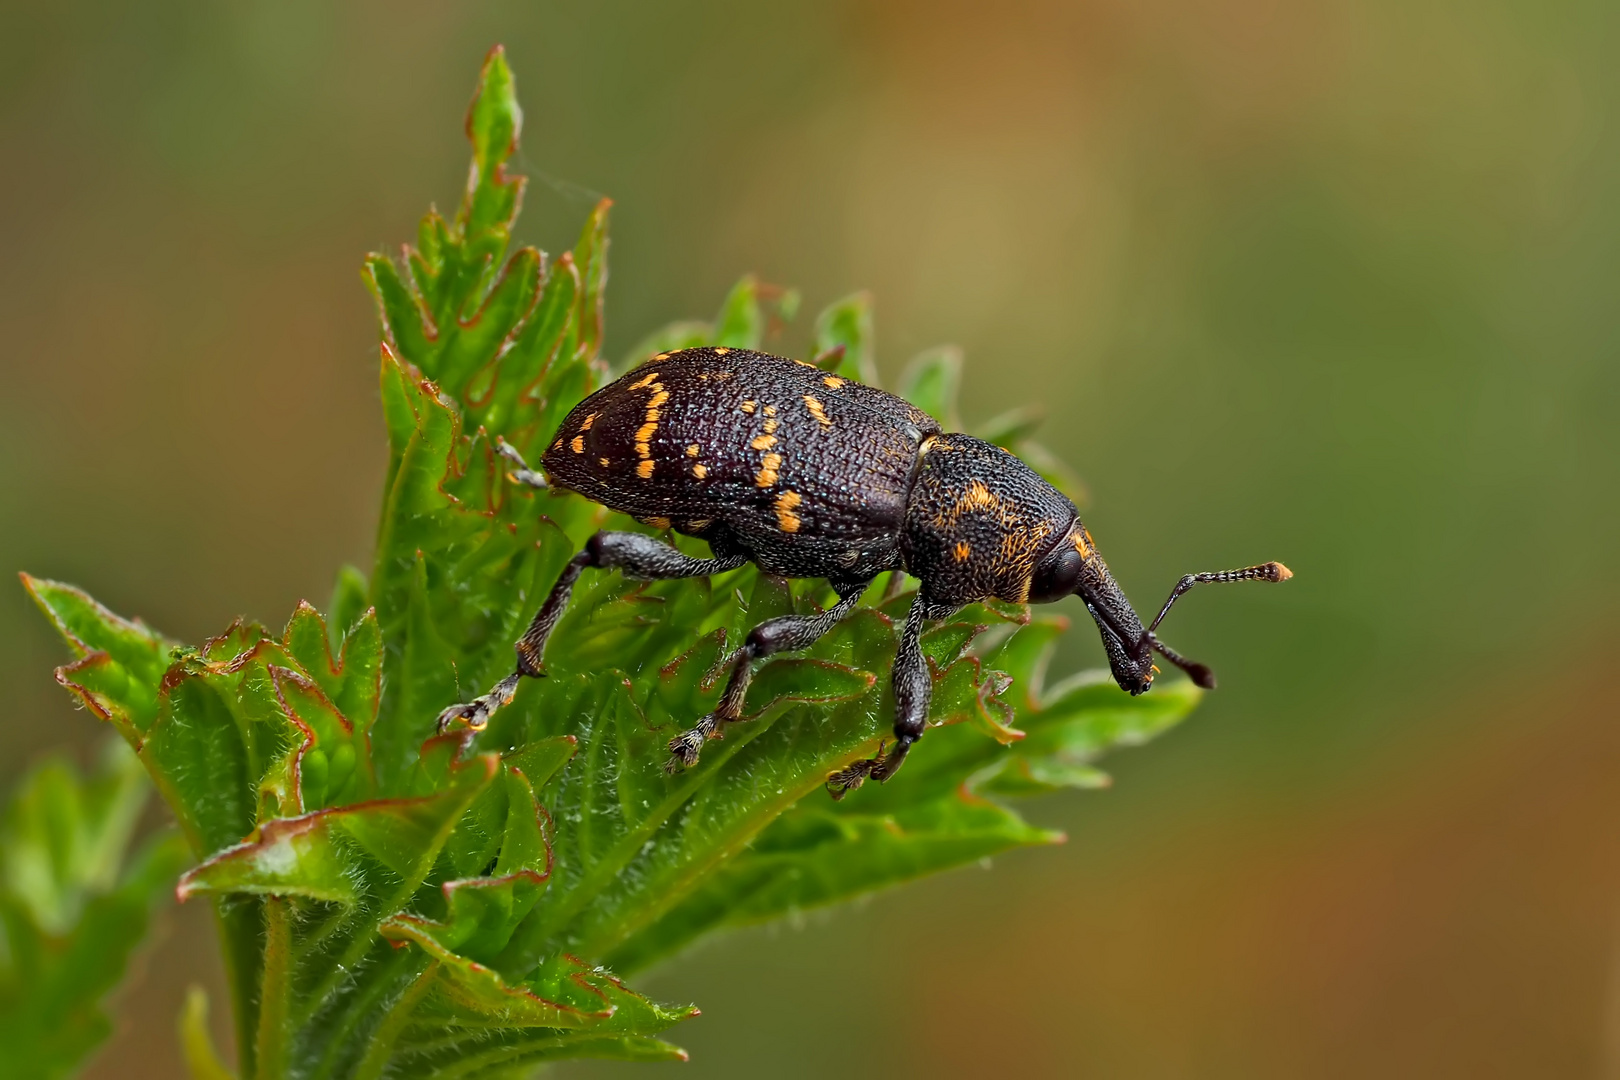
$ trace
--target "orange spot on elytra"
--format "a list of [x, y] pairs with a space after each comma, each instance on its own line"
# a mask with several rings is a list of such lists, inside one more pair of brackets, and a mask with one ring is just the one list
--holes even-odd
[[628, 389], [635, 390], [643, 389], [648, 386], [658, 378], [659, 373], [655, 371], [650, 373], [637, 382], [631, 385]]
[[834, 376], [826, 376], [823, 380], [824, 384], [832, 389], [837, 389], [844, 385], [847, 380]]
[[762, 450], [770, 449], [777, 441], [774, 436], [766, 434], [758, 436], [749, 444], [753, 449]]
[[782, 455], [771, 452], [764, 457], [761, 469], [756, 473], [755, 480], [756, 486], [760, 488], [768, 488], [777, 481], [779, 475], [778, 471], [782, 462]]
[[822, 402], [814, 396], [806, 394], [803, 399], [809, 412], [824, 428], [832, 427], [832, 421], [826, 412]]
[[698, 456], [700, 452], [699, 444], [693, 444], [689, 444], [686, 448], [686, 456], [694, 458]]
[[692, 471], [693, 475], [700, 480], [706, 478], [708, 471], [707, 467], [701, 463], [693, 464]]
[[570, 445], [573, 452], [577, 454], [583, 452], [584, 446], [584, 441], [583, 436], [575, 436], [571, 441]]
[[779, 527], [783, 532], [792, 533], [798, 531], [801, 524], [801, 518], [792, 511], [802, 503], [800, 495], [793, 491], [787, 491], [779, 495], [774, 504]]
[[638, 475], [644, 479], [650, 478], [654, 470], [655, 462], [649, 459], [641, 461], [638, 466], [637, 471]]

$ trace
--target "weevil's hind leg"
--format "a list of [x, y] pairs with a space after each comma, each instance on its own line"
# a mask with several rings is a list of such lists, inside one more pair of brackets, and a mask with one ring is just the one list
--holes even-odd
[[542, 473], [531, 468], [520, 452], [515, 449], [498, 435], [495, 444], [497, 453], [514, 467], [507, 474], [511, 481], [542, 490], [547, 489], [550, 485]]
[[932, 677], [920, 647], [921, 635], [926, 622], [949, 617], [957, 608], [924, 601], [920, 594], [909, 609], [894, 662], [892, 682], [896, 709], [893, 746], [886, 749], [882, 743], [876, 756], [858, 761], [831, 774], [826, 781], [827, 790], [835, 801], [859, 787], [868, 779], [884, 782], [898, 771], [913, 744], [920, 739], [926, 728], [932, 688]]
[[543, 677], [542, 660], [547, 640], [565, 612], [578, 577], [584, 568], [621, 569], [627, 576], [648, 579], [665, 579], [703, 576], [735, 569], [747, 562], [743, 555], [724, 553], [706, 560], [686, 555], [663, 541], [639, 533], [602, 531], [594, 535], [568, 563], [521, 638], [515, 644], [516, 670], [478, 698], [446, 708], [438, 717], [438, 730], [442, 732], [459, 719], [475, 730], [481, 730], [497, 710], [510, 702], [523, 677]]
[[838, 603], [820, 614], [809, 616], [790, 615], [770, 620], [753, 627], [741, 648], [727, 660], [728, 680], [715, 711], [701, 718], [694, 727], [676, 736], [667, 746], [672, 756], [666, 766], [667, 771], [696, 764], [703, 745], [708, 739], [721, 737], [723, 725], [741, 719], [754, 661], [775, 653], [806, 648], [813, 644], [856, 607], [871, 579], [858, 582], [831, 582], [840, 598]]

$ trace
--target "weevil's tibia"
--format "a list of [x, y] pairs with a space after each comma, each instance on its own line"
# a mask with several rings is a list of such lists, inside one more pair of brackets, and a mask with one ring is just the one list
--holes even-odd
[[950, 617], [958, 608], [925, 601], [919, 593], [908, 612], [896, 653], [893, 671], [893, 687], [895, 702], [894, 745], [885, 752], [886, 743], [881, 745], [876, 756], [858, 761], [829, 775], [825, 786], [834, 800], [840, 800], [847, 792], [858, 788], [869, 778], [883, 783], [898, 771], [913, 744], [921, 738], [926, 728], [933, 679], [919, 643], [925, 623]]
[[442, 732], [459, 720], [474, 730], [482, 730], [496, 711], [510, 702], [523, 676], [544, 677], [543, 654], [549, 638], [567, 608], [574, 585], [584, 568], [619, 569], [632, 578], [661, 579], [705, 576], [738, 568], [747, 561], [742, 555], [728, 555], [704, 560], [688, 556], [663, 541], [638, 533], [602, 531], [592, 536], [583, 549], [569, 561], [522, 637], [515, 643], [516, 669], [485, 694], [469, 702], [453, 705], [439, 714], [438, 729]]
[[708, 739], [723, 737], [723, 725], [741, 720], [754, 661], [779, 652], [799, 650], [811, 646], [855, 608], [870, 583], [870, 579], [859, 582], [831, 582], [841, 599], [832, 608], [815, 615], [789, 615], [770, 620], [753, 627], [741, 647], [727, 660], [728, 680], [715, 711], [701, 718], [693, 728], [683, 732], [670, 741], [668, 748], [672, 756], [664, 768], [670, 772], [696, 764], [703, 745]]

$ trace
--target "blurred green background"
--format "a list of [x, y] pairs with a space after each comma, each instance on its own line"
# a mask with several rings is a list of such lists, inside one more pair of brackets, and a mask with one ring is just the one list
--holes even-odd
[[[1071, 832], [1067, 848], [1027, 852], [778, 930], [715, 941], [645, 986], [705, 1012], [673, 1036], [694, 1052], [688, 1076], [1620, 1077], [1620, 591], [1612, 560], [1620, 517], [1620, 13], [1615, 4], [1185, 0], [827, 3], [59, 3], [4, 2], [0, 28], [0, 566], [72, 580], [182, 639], [199, 640], [241, 613], [278, 625], [302, 596], [323, 602], [341, 560], [366, 564], [386, 450], [375, 393], [375, 317], [357, 274], [363, 252], [407, 239], [429, 199], [454, 204], [467, 158], [460, 122], [484, 50], [506, 43], [527, 111], [523, 240], [562, 250], [598, 191], [616, 199], [607, 339], [614, 357], [663, 320], [708, 315], [740, 272], [803, 288], [809, 309], [857, 287], [875, 290], [883, 371], [942, 340], [966, 347], [969, 419], [1034, 400], [1048, 411], [1043, 439], [1081, 470], [1093, 494], [1086, 520], [1137, 607], [1152, 607], [1179, 574], [1280, 557], [1298, 573], [1288, 587], [1210, 589], [1183, 602], [1165, 636], [1221, 673], [1222, 687], [1181, 731], [1113, 762], [1114, 791], [1052, 798], [1031, 816]], [[62, 651], [18, 587], [0, 588], [0, 784], [52, 744], [89, 745], [101, 733], [49, 679]], [[206, 911], [195, 904], [164, 916], [165, 935], [120, 1001], [121, 1029], [94, 1077], [178, 1076], [171, 1024], [187, 980], [217, 981]], [[1100, 663], [1094, 633], [1073, 634], [1062, 664]], [[650, 1071], [585, 1064], [561, 1070], [578, 1078]]]

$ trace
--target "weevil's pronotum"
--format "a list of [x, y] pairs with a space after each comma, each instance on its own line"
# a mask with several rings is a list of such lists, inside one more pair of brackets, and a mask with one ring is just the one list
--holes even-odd
[[704, 742], [741, 717], [754, 661], [779, 652], [807, 648], [852, 610], [878, 573], [901, 570], [921, 580], [903, 626], [892, 676], [896, 710], [893, 745], [830, 775], [826, 785], [836, 799], [871, 778], [882, 782], [894, 774], [926, 729], [932, 680], [919, 643], [924, 626], [978, 600], [1044, 603], [1077, 594], [1097, 624], [1115, 682], [1134, 696], [1151, 688], [1154, 652], [1184, 670], [1200, 687], [1214, 687], [1211, 669], [1185, 659], [1160, 641], [1154, 632], [1177, 599], [1196, 583], [1287, 580], [1292, 574], [1280, 562], [1182, 577], [1151, 624], [1145, 627], [1111, 576], [1072, 502], [1011, 452], [967, 435], [944, 432], [932, 417], [900, 398], [802, 362], [719, 346], [660, 354], [584, 400], [568, 415], [544, 452], [542, 476], [502, 443], [519, 482], [565, 488], [643, 522], [706, 540], [713, 557], [695, 558], [652, 536], [623, 531], [600, 531], [572, 558], [516, 647], [516, 670], [485, 694], [441, 713], [441, 729], [459, 720], [479, 729], [511, 698], [523, 676], [540, 676], [544, 649], [582, 570], [616, 568], [629, 576], [655, 580], [712, 575], [753, 563], [769, 574], [826, 578], [840, 600], [821, 614], [781, 616], [757, 625], [727, 662], [728, 680], [715, 710], [669, 742], [671, 767], [695, 765]]

